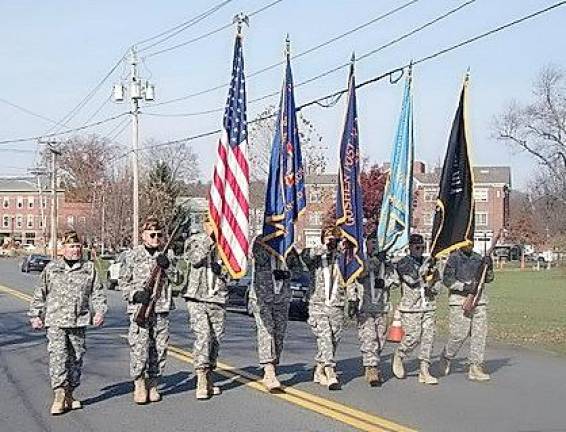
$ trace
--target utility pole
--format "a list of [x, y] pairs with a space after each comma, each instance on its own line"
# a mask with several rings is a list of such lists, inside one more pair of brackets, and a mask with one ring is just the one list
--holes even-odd
[[46, 234], [46, 223], [44, 206], [43, 189], [41, 177], [47, 174], [46, 168], [42, 167], [37, 167], [29, 170], [30, 174], [37, 176], [38, 193], [39, 201], [40, 212], [41, 222], [41, 230], [43, 237], [43, 253], [46, 254], [47, 245], [46, 242], [47, 235]]
[[52, 156], [51, 161], [51, 190], [52, 194], [51, 215], [51, 233], [50, 237], [52, 256], [53, 260], [57, 258], [57, 249], [58, 227], [58, 210], [57, 187], [57, 158], [62, 153], [55, 148], [56, 141], [51, 141], [47, 143]]
[[[136, 47], [130, 48], [130, 73], [129, 84], [127, 88], [130, 101], [130, 113], [132, 117], [132, 164], [133, 186], [133, 221], [132, 244], [135, 248], [139, 242], [139, 113], [139, 102], [142, 98], [146, 101], [154, 101], [155, 86], [147, 81], [139, 78], [137, 69], [138, 61]], [[126, 89], [122, 83], [114, 85], [113, 90], [114, 101], [119, 102], [123, 102]]]

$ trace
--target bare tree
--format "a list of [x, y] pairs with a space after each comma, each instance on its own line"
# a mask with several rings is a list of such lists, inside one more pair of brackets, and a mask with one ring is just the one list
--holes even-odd
[[539, 220], [543, 222], [547, 230], [552, 230], [555, 239], [566, 235], [566, 224], [562, 216], [566, 210], [566, 75], [562, 68], [555, 66], [548, 66], [543, 69], [534, 83], [531, 102], [523, 105], [515, 101], [511, 102], [504, 112], [494, 120], [494, 134], [497, 139], [507, 143], [515, 150], [529, 154], [538, 164], [538, 169], [530, 183], [530, 200], [538, 203], [536, 209]]
[[[248, 131], [250, 147], [250, 151], [249, 155], [251, 180], [265, 181], [268, 175], [272, 144], [276, 126], [277, 119], [278, 107], [271, 105], [255, 117], [255, 120], [249, 123]], [[304, 167], [306, 174], [321, 174], [325, 172], [327, 165], [327, 157], [326, 153], [327, 149], [322, 142], [322, 137], [315, 128], [314, 124], [299, 112], [297, 119]]]

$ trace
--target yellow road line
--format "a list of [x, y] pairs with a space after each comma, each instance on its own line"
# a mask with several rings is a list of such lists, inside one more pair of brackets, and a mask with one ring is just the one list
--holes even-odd
[[[362, 431], [371, 432], [415, 432], [415, 430], [388, 420], [331, 400], [291, 387], [283, 387], [282, 391], [277, 393], [269, 393], [261, 383], [261, 377], [242, 370], [225, 363], [219, 362], [215, 373], [238, 382], [248, 387], [301, 407], [355, 428]], [[195, 359], [190, 352], [169, 344], [169, 355], [183, 362], [193, 364]], [[18, 298], [27, 302], [31, 301], [32, 297], [20, 291], [0, 285], [0, 291]]]
[[18, 290], [16, 290], [0, 285], [0, 291], [18, 298], [27, 302], [29, 302], [32, 300], [32, 296], [26, 294]]

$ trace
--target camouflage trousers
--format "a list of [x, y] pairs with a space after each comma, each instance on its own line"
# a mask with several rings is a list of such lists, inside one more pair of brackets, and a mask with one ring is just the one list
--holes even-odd
[[358, 336], [361, 344], [360, 349], [362, 356], [363, 367], [379, 366], [380, 360], [380, 354], [386, 340], [386, 313], [367, 313], [359, 312], [357, 318]]
[[479, 364], [483, 363], [487, 336], [487, 310], [486, 305], [478, 305], [470, 317], [466, 317], [461, 305], [451, 305], [449, 308], [449, 339], [444, 350], [443, 354], [446, 358], [451, 359], [455, 357], [468, 337], [470, 337], [470, 344], [469, 361], [473, 364]]
[[290, 304], [290, 300], [278, 302], [264, 302], [259, 299], [257, 300], [252, 300], [252, 310], [255, 318], [257, 331], [257, 342], [259, 359], [259, 363], [262, 365], [270, 363], [279, 364], [280, 357], [283, 349], [283, 345], [287, 327], [289, 310]]
[[128, 338], [130, 349], [130, 376], [134, 379], [147, 376], [152, 378], [161, 376], [165, 367], [169, 337], [169, 318], [168, 313], [159, 313], [154, 315], [141, 327], [135, 322], [133, 313], [130, 317], [130, 324]]
[[47, 330], [49, 361], [49, 372], [52, 389], [68, 386], [74, 388], [79, 387], [83, 362], [83, 357], [86, 351], [85, 334], [85, 327], [69, 328], [48, 327]]
[[314, 305], [309, 308], [309, 317], [308, 322], [311, 327], [312, 331], [316, 338], [317, 346], [317, 352], [315, 358], [316, 362], [325, 366], [336, 366], [335, 354], [340, 341], [344, 322], [344, 311], [342, 307], [338, 307], [319, 305]]
[[425, 312], [402, 312], [402, 316], [401, 321], [405, 334], [397, 348], [396, 352], [401, 358], [405, 357], [417, 347], [420, 341], [420, 351], [418, 356], [418, 360], [430, 363], [436, 327], [435, 322], [435, 317], [436, 311], [427, 311]]
[[224, 305], [208, 302], [194, 301], [188, 300], [187, 304], [190, 326], [195, 335], [195, 339], [193, 351], [195, 369], [215, 369], [216, 367], [220, 344], [224, 334], [226, 310]]

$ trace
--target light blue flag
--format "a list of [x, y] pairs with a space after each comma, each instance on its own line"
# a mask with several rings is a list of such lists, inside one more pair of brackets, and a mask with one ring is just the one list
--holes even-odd
[[399, 120], [390, 163], [390, 170], [384, 193], [381, 209], [377, 235], [378, 250], [393, 253], [403, 248], [408, 244], [411, 221], [413, 190], [413, 166], [414, 152], [412, 99], [411, 88], [412, 84], [411, 71], [406, 81], [401, 112]]

